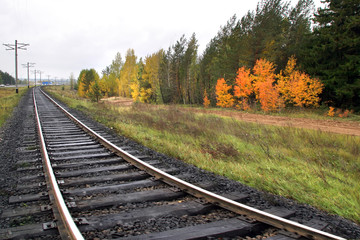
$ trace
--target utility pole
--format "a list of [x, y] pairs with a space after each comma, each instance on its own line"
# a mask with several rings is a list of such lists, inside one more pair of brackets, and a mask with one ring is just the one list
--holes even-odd
[[34, 70], [32, 71], [35, 75], [35, 88], [36, 86], [36, 73], [41, 72], [38, 70]]
[[27, 62], [27, 64], [22, 64], [22, 66], [27, 68], [27, 72], [28, 82], [28, 89], [29, 87], [29, 69], [30, 67], [34, 67], [34, 64], [36, 63], [31, 63]]
[[48, 79], [48, 84], [50, 84], [50, 80], [49, 79], [51, 75], [47, 75]]
[[2, 44], [8, 48], [5, 50], [15, 50], [15, 77], [16, 89], [16, 93], [18, 93], [18, 71], [17, 67], [18, 63], [17, 58], [17, 50], [19, 49], [23, 50], [27, 50], [28, 49], [24, 47], [31, 45], [30, 44], [20, 43], [17, 42], [17, 40], [15, 40], [15, 44]]
[[42, 85], [41, 78], [41, 74], [45, 72], [38, 70], [38, 72], [40, 75], [40, 85]]

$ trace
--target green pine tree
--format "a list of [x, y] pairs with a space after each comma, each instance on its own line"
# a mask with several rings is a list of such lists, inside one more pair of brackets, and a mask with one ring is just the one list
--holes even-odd
[[87, 94], [87, 95], [90, 99], [90, 100], [94, 102], [98, 102], [101, 98], [103, 96], [101, 90], [101, 89], [98, 83], [98, 80], [96, 80], [90, 84], [89, 90]]
[[318, 76], [324, 83], [325, 87], [322, 98], [330, 104], [338, 107], [347, 108], [354, 108], [360, 111], [360, 4], [359, 0], [325, 0], [326, 7], [318, 9], [317, 14], [315, 14], [315, 22], [317, 25], [314, 30], [309, 46], [308, 58], [306, 64], [306, 69], [311, 73]]

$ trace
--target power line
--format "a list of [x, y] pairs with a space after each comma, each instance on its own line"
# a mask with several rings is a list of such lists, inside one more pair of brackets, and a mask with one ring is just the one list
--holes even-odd
[[17, 64], [18, 66], [17, 55], [18, 57], [17, 51], [18, 49], [22, 50], [26, 50], [28, 49], [24, 47], [31, 45], [30, 44], [20, 43], [17, 42], [17, 40], [15, 40], [15, 44], [2, 44], [8, 48], [5, 50], [15, 50], [15, 77], [16, 89], [16, 93], [18, 93], [18, 69]]
[[35, 63], [31, 63], [27, 62], [27, 64], [22, 64], [22, 66], [27, 68], [27, 72], [28, 82], [28, 89], [29, 87], [29, 69], [30, 67], [34, 67]]

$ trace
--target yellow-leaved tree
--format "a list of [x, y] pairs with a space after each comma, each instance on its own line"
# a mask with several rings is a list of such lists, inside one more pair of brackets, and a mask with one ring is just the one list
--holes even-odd
[[84, 97], [89, 97], [89, 95], [88, 94], [91, 89], [90, 88], [94, 82], [99, 80], [99, 76], [95, 69], [85, 69], [81, 71], [78, 78], [78, 92], [79, 96]]
[[142, 75], [143, 82], [143, 86], [141, 89], [142, 96], [143, 96], [141, 101], [144, 102], [162, 102], [162, 98], [160, 88], [159, 78], [159, 74], [160, 62], [164, 55], [164, 50], [157, 51], [158, 52], [146, 57], [145, 59], [145, 63]]
[[320, 95], [323, 89], [323, 85], [317, 78], [312, 78], [307, 74], [296, 69], [296, 60], [294, 56], [289, 58], [289, 59], [285, 70], [280, 72], [278, 76], [278, 89], [281, 94], [283, 99], [286, 103], [301, 107], [318, 106], [318, 102], [320, 101], [319, 95]]
[[122, 67], [120, 74], [120, 78], [118, 83], [119, 91], [120, 96], [129, 97], [133, 96], [132, 95], [132, 90], [131, 86], [133, 83], [138, 84], [138, 66], [136, 62], [136, 57], [133, 49], [128, 49], [125, 59], [125, 63]]
[[85, 97], [86, 95], [87, 90], [85, 88], [85, 79], [86, 71], [84, 70], [83, 69], [79, 75], [78, 82], [78, 95], [81, 97]]
[[228, 108], [232, 107], [234, 104], [234, 99], [230, 92], [228, 91], [233, 87], [231, 86], [227, 85], [226, 80], [225, 82], [224, 78], [221, 78], [217, 80], [216, 91], [216, 97], [217, 101], [216, 105], [221, 107]]
[[140, 88], [139, 84], [134, 82], [134, 84], [133, 82], [130, 86], [131, 92], [131, 96], [134, 102], [135, 102], [139, 101], [140, 91], [139, 87]]
[[151, 88], [146, 88], [148, 89], [142, 88], [141, 87], [140, 94], [140, 102], [146, 103], [150, 102], [150, 99], [153, 92]]

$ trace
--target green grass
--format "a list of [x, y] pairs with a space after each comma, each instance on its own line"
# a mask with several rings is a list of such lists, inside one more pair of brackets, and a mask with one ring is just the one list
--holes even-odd
[[202, 168], [246, 184], [255, 188], [294, 199], [300, 202], [309, 204], [333, 214], [337, 214], [354, 221], [360, 224], [360, 138], [358, 137], [287, 127], [278, 127], [242, 122], [226, 117], [221, 117], [210, 114], [195, 113], [184, 111], [182, 107], [173, 106], [136, 104], [130, 107], [118, 107], [71, 98], [75, 92], [56, 90], [56, 96], [60, 97], [72, 107], [83, 111], [99, 121], [113, 128], [121, 134], [133, 139], [146, 146]]
[[0, 88], [0, 126], [1, 128], [6, 121], [11, 115], [14, 108], [18, 103], [21, 98], [28, 90], [28, 88], [24, 87], [20, 88], [18, 88], [19, 92], [20, 93], [16, 94], [15, 88]]

